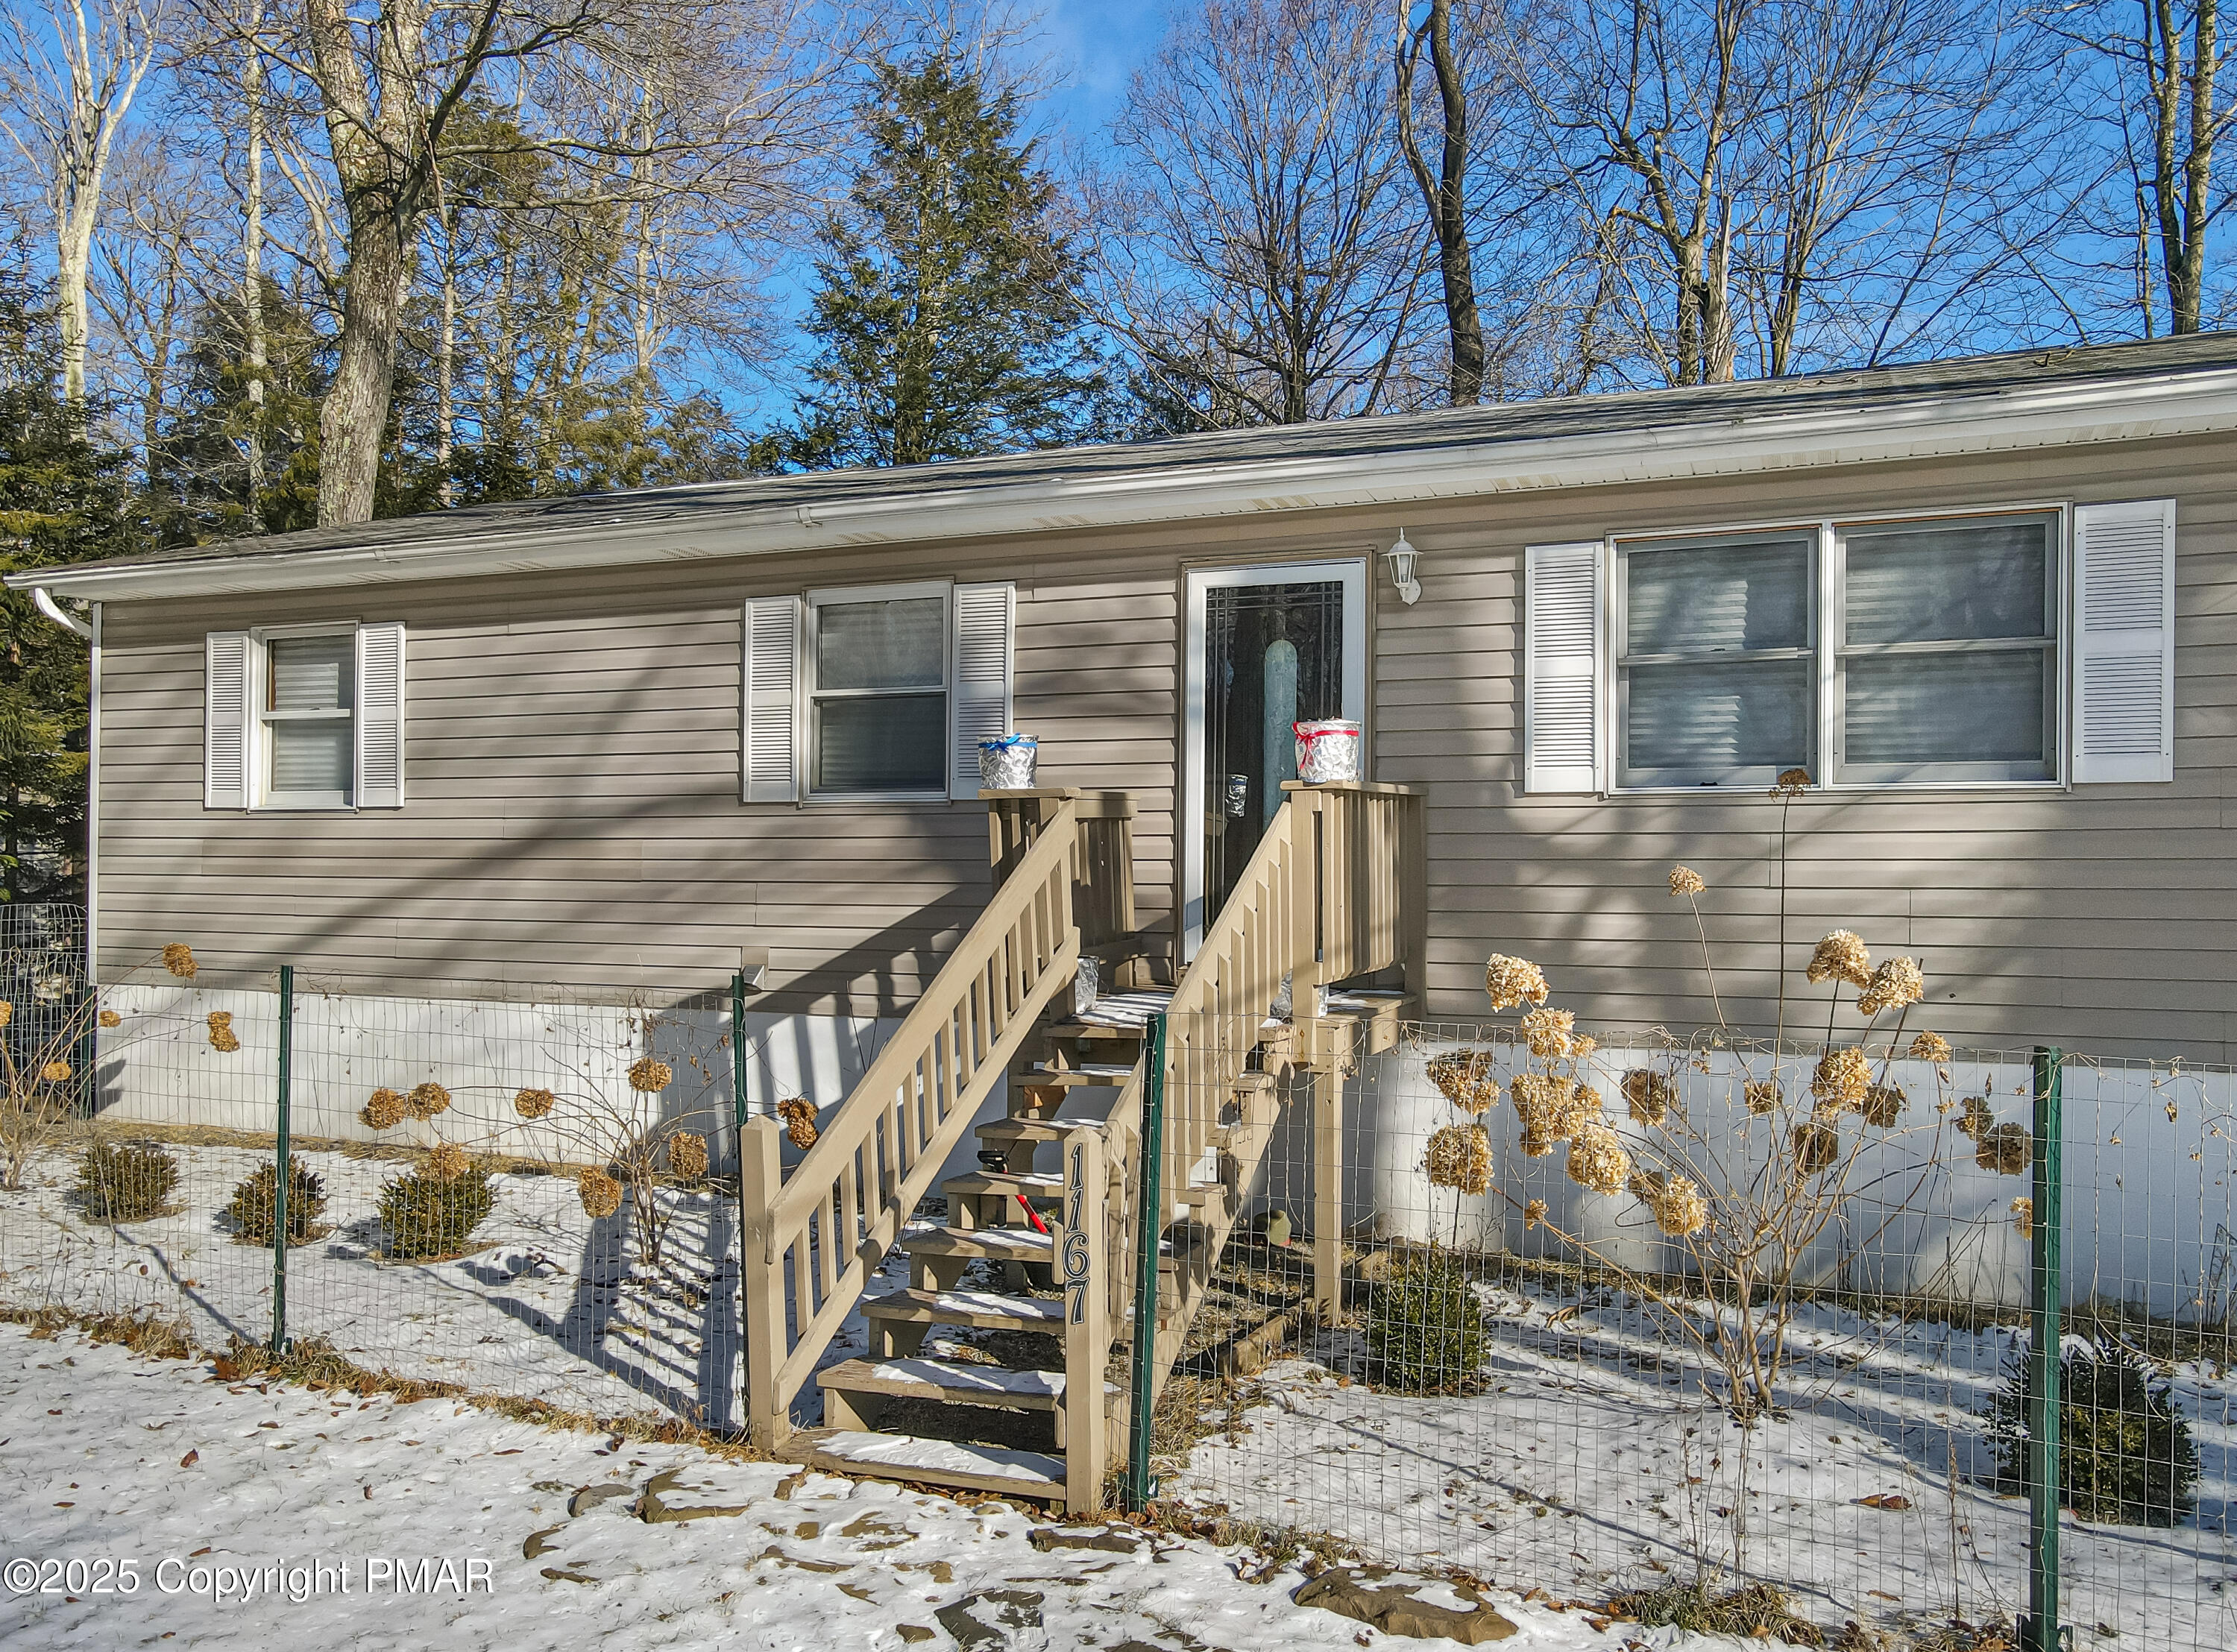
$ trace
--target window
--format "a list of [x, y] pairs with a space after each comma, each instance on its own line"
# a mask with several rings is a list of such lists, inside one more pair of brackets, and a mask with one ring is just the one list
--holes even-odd
[[2058, 778], [2058, 518], [2048, 514], [1846, 523], [1618, 544], [1614, 594], [1617, 784], [1625, 787], [1757, 787], [1796, 766], [1833, 785], [2050, 780]]
[[2052, 519], [1880, 524], [1838, 530], [1833, 555], [1843, 569], [1841, 642], [1835, 659], [1835, 776], [1851, 782], [1924, 780], [2044, 780], [2057, 776], [2056, 561]]
[[1625, 785], [1756, 786], [1810, 760], [1814, 690], [1813, 610], [1815, 534], [1785, 534], [1626, 547], [1623, 556], [1619, 693]]
[[404, 806], [405, 627], [399, 622], [209, 632], [206, 637], [204, 803], [208, 809], [392, 809]]
[[948, 587], [934, 584], [812, 594], [808, 604], [808, 782], [811, 793], [945, 796], [948, 787]]
[[262, 802], [272, 807], [347, 807], [353, 802], [356, 691], [356, 638], [353, 631], [311, 635], [278, 635], [265, 639], [259, 710], [260, 743], [263, 757], [260, 789]]

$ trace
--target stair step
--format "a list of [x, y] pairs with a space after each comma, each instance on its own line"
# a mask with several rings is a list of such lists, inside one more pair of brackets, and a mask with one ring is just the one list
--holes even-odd
[[1131, 989], [1105, 993], [1088, 1009], [1072, 1017], [1077, 1023], [1144, 1030], [1151, 1016], [1166, 1011], [1174, 995], [1172, 989]]
[[999, 1227], [972, 1229], [928, 1226], [904, 1231], [901, 1247], [911, 1256], [956, 1256], [995, 1260], [1052, 1262], [1054, 1258], [1054, 1238], [1027, 1227]]
[[1048, 1037], [1100, 1041], [1123, 1040], [1138, 1043], [1146, 1035], [1146, 1027], [1139, 1025], [1119, 1025], [1076, 1019], [1051, 1024], [1046, 1030]]
[[953, 1197], [1024, 1195], [1029, 1198], [1056, 1198], [1062, 1194], [1063, 1179], [1058, 1173], [1009, 1173], [984, 1170], [948, 1177], [942, 1184], [942, 1193]]
[[836, 1472], [1006, 1493], [1044, 1501], [1063, 1497], [1067, 1471], [1063, 1458], [1043, 1453], [898, 1435], [818, 1429], [798, 1434], [793, 1455], [811, 1465]]
[[861, 1310], [866, 1319], [924, 1324], [944, 1324], [986, 1329], [1010, 1329], [1058, 1333], [1063, 1329], [1064, 1305], [1060, 1300], [1008, 1296], [986, 1292], [934, 1292], [910, 1287], [863, 1300]]
[[1066, 1378], [1060, 1371], [1022, 1370], [931, 1359], [851, 1359], [817, 1373], [822, 1388], [1020, 1410], [1052, 1411], [1062, 1403]]
[[1067, 1067], [1055, 1067], [1038, 1063], [1019, 1077], [1021, 1083], [1034, 1086], [1059, 1085], [1093, 1085], [1115, 1086], [1123, 1083], [1133, 1070], [1133, 1064], [1103, 1062], [1087, 1062]]
[[974, 1134], [983, 1142], [1003, 1143], [1053, 1142], [1060, 1139], [1072, 1125], [1082, 1121], [1057, 1122], [1022, 1117], [998, 1120], [975, 1127]]

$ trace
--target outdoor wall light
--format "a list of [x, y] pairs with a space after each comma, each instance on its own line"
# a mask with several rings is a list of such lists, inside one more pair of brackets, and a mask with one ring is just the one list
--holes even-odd
[[1417, 551], [1406, 538], [1402, 527], [1398, 539], [1385, 553], [1392, 582], [1402, 602], [1408, 605], [1415, 604], [1421, 594], [1421, 588], [1415, 576]]

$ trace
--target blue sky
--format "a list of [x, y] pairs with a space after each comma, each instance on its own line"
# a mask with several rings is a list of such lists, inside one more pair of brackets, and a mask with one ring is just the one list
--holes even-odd
[[1086, 138], [1107, 122], [1116, 109], [1132, 70], [1154, 50], [1166, 27], [1168, 10], [1160, 5], [1115, 3], [1111, 0], [1048, 0], [1043, 13], [1042, 30], [1052, 61], [1070, 83], [1053, 97], [1050, 115], [1074, 136]]

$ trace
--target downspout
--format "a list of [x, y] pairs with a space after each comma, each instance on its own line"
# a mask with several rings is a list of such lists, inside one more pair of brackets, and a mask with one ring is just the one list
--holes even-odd
[[97, 890], [98, 796], [100, 769], [100, 713], [102, 603], [89, 603], [89, 619], [82, 619], [63, 609], [45, 587], [32, 587], [31, 596], [40, 614], [90, 643], [89, 664], [89, 747], [85, 864], [86, 964], [88, 978], [98, 990], [97, 945]]
[[40, 612], [50, 620], [82, 639], [92, 642], [96, 635], [94, 625], [72, 615], [60, 606], [45, 587], [34, 587], [31, 592], [35, 604]]

